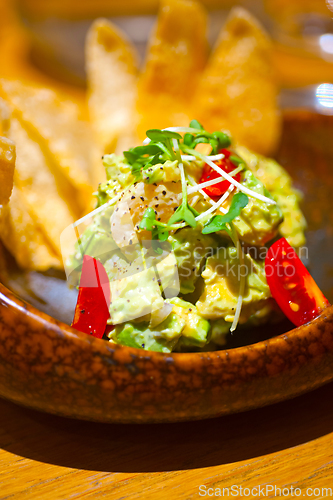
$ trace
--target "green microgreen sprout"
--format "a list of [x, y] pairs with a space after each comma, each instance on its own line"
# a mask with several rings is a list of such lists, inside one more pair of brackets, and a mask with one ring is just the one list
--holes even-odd
[[185, 177], [184, 168], [182, 162], [178, 143], [175, 143], [175, 152], [181, 173], [182, 193], [182, 202], [173, 215], [169, 218], [168, 224], [174, 224], [177, 222], [183, 221], [193, 228], [197, 225], [195, 218], [199, 213], [192, 207], [188, 204], [187, 197], [187, 185]]
[[207, 132], [201, 124], [196, 120], [192, 120], [190, 123], [190, 128], [198, 130], [198, 132], [194, 134], [186, 133], [184, 136], [183, 143], [186, 148], [194, 149], [197, 144], [202, 143], [208, 143], [212, 145], [212, 154], [218, 154], [219, 150], [225, 148], [230, 147], [231, 143], [230, 137], [224, 132], [218, 131], [211, 133]]
[[230, 228], [230, 225], [233, 220], [240, 215], [242, 209], [246, 207], [249, 202], [248, 196], [241, 192], [234, 194], [232, 200], [231, 205], [228, 212], [224, 215], [216, 215], [211, 218], [204, 226], [202, 230], [202, 234], [209, 234], [220, 231], [226, 231], [233, 240], [232, 228]]
[[[181, 228], [185, 226], [185, 223], [179, 224], [167, 224], [156, 220], [156, 215], [154, 209], [149, 206], [145, 211], [142, 219], [139, 224], [139, 228], [145, 230], [151, 231], [152, 237], [153, 242], [157, 240], [162, 242], [167, 240], [169, 235], [169, 230], [176, 230]], [[162, 252], [161, 248], [157, 244], [153, 245], [154, 250], [158, 253]]]

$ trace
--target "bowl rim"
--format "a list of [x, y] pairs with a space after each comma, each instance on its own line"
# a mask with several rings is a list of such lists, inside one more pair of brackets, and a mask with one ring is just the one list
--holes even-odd
[[268, 347], [282, 347], [286, 344], [286, 339], [290, 342], [297, 341], [301, 339], [316, 340], [313, 331], [313, 326], [318, 326], [319, 332], [322, 328], [322, 324], [329, 319], [333, 320], [333, 305], [328, 306], [323, 310], [319, 316], [307, 323], [281, 334], [255, 343], [233, 348], [210, 351], [188, 352], [177, 352], [165, 353], [146, 350], [112, 343], [112, 345], [104, 339], [99, 339], [79, 331], [71, 326], [64, 323], [41, 311], [24, 300], [11, 291], [0, 282], [0, 303], [6, 303], [39, 324], [40, 323], [48, 328], [55, 329], [59, 333], [64, 334], [73, 340], [73, 337], [84, 346], [87, 345], [92, 346], [95, 352], [110, 352], [110, 346], [112, 347], [112, 351], [117, 350], [130, 353], [136, 358], [149, 357], [153, 360], [162, 362], [171, 358], [179, 365], [186, 364], [196, 358], [204, 359], [209, 361], [220, 360], [224, 357], [229, 363], [251, 351], [257, 351], [259, 355], [264, 353]]

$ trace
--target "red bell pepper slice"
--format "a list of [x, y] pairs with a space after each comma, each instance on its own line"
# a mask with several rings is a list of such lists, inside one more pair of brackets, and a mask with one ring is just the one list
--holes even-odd
[[79, 293], [72, 326], [78, 330], [98, 338], [102, 338], [106, 327], [109, 316], [109, 307], [111, 298], [110, 285], [108, 277], [104, 267], [99, 261], [85, 254], [83, 260], [82, 271], [79, 288]]
[[[230, 181], [224, 180], [219, 183], [203, 188], [203, 191], [213, 199], [218, 199], [226, 192], [230, 185]], [[232, 172], [236, 167], [229, 158], [232, 152], [226, 149], [222, 149], [218, 152], [226, 156], [221, 160], [215, 161], [216, 165], [223, 169], [227, 173]], [[201, 183], [221, 177], [222, 176], [211, 167], [209, 165], [205, 164], [202, 175], [200, 179], [200, 183]], [[241, 178], [241, 174], [239, 173], [233, 178], [239, 182]]]
[[318, 316], [324, 308], [330, 305], [329, 301], [325, 297], [297, 255], [295, 251], [289, 244], [285, 238], [281, 238], [270, 247], [267, 253], [265, 261], [265, 268], [266, 278], [272, 295], [281, 309], [288, 318], [291, 321], [297, 326], [303, 325]]

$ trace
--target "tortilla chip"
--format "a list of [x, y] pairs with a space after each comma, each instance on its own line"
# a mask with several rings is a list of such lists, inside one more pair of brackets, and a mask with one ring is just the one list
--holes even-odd
[[277, 105], [277, 90], [272, 69], [272, 45], [266, 33], [256, 19], [243, 8], [237, 7], [232, 10], [226, 23], [222, 30], [201, 81], [195, 99], [194, 115], [210, 131], [227, 129], [239, 143], [265, 155], [272, 153], [276, 147], [281, 133], [281, 121]]
[[14, 186], [11, 198], [10, 203], [1, 209], [0, 218], [0, 234], [3, 243], [15, 258], [20, 267], [27, 269], [32, 269], [44, 271], [50, 268], [62, 268], [62, 261], [52, 250], [45, 239], [43, 233], [36, 225], [33, 217], [30, 212], [29, 206], [26, 203], [20, 189]]
[[[99, 147], [99, 157], [105, 153], [120, 152], [134, 145], [138, 141], [135, 137], [135, 105], [137, 70], [137, 56], [133, 45], [117, 27], [105, 19], [98, 19], [93, 24], [88, 33], [86, 43], [86, 65], [89, 93], [89, 111], [97, 143]], [[105, 173], [99, 161], [99, 169], [100, 177], [99, 182], [105, 178]]]
[[138, 132], [141, 139], [145, 137], [146, 130], [150, 128], [164, 128], [170, 126], [188, 126], [189, 118], [189, 103], [194, 94], [201, 73], [205, 65], [208, 52], [208, 45], [206, 37], [206, 14], [200, 3], [188, 0], [162, 0], [156, 26], [151, 37], [147, 53], [145, 67], [139, 81], [137, 107], [140, 117]]
[[4, 137], [0, 137], [0, 206], [8, 203], [12, 191], [14, 178], [14, 174], [16, 154], [15, 145], [12, 141]]
[[25, 197], [31, 215], [34, 219], [36, 225], [43, 233], [54, 253], [61, 258], [60, 237], [62, 230], [74, 221], [77, 216], [75, 210], [77, 209], [75, 201], [72, 195], [72, 187], [63, 177], [59, 177], [54, 170], [54, 166], [44, 154], [38, 142], [30, 134], [13, 112], [6, 136], [16, 143], [17, 156], [14, 177], [14, 183], [20, 190]]
[[90, 179], [91, 139], [88, 125], [80, 119], [79, 111], [76, 105], [71, 102], [62, 100], [53, 90], [30, 87], [17, 81], [0, 80], [0, 93], [13, 107], [15, 114], [32, 136], [42, 147], [49, 160], [59, 172], [73, 188], [72, 195], [77, 205], [77, 214], [79, 218], [91, 201], [92, 194], [92, 183]]

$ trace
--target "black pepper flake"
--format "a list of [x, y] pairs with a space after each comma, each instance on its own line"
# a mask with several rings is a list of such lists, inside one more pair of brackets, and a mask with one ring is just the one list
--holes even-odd
[[154, 209], [155, 215], [157, 215], [157, 211], [155, 210]]
[[140, 198], [143, 202], [144, 201], [144, 197], [142, 196], [140, 196]]
[[119, 209], [119, 207], [118, 207], [115, 209], [116, 213]]
[[131, 200], [135, 199], [135, 196], [133, 194], [131, 197]]
[[157, 183], [153, 183], [154, 186], [157, 186]]
[[155, 208], [158, 208], [159, 204], [155, 204]]
[[193, 311], [192, 310], [192, 308], [189, 308], [189, 312]]
[[163, 170], [163, 167], [160, 167], [160, 170]]
[[178, 210], [177, 209], [177, 207], [174, 207], [174, 211]]
[[132, 239], [129, 240], [129, 245], [132, 245]]
[[157, 196], [153, 197], [157, 200], [158, 200], [158, 197]]
[[81, 312], [79, 313], [84, 314], [85, 313], [85, 309], [83, 309], [79, 311]]
[[160, 216], [157, 220], [160, 221], [161, 221], [161, 220]]
[[145, 344], [143, 342], [142, 347], [143, 348], [145, 348]]
[[165, 197], [166, 194], [166, 191], [164, 190], [163, 189], [162, 193]]

